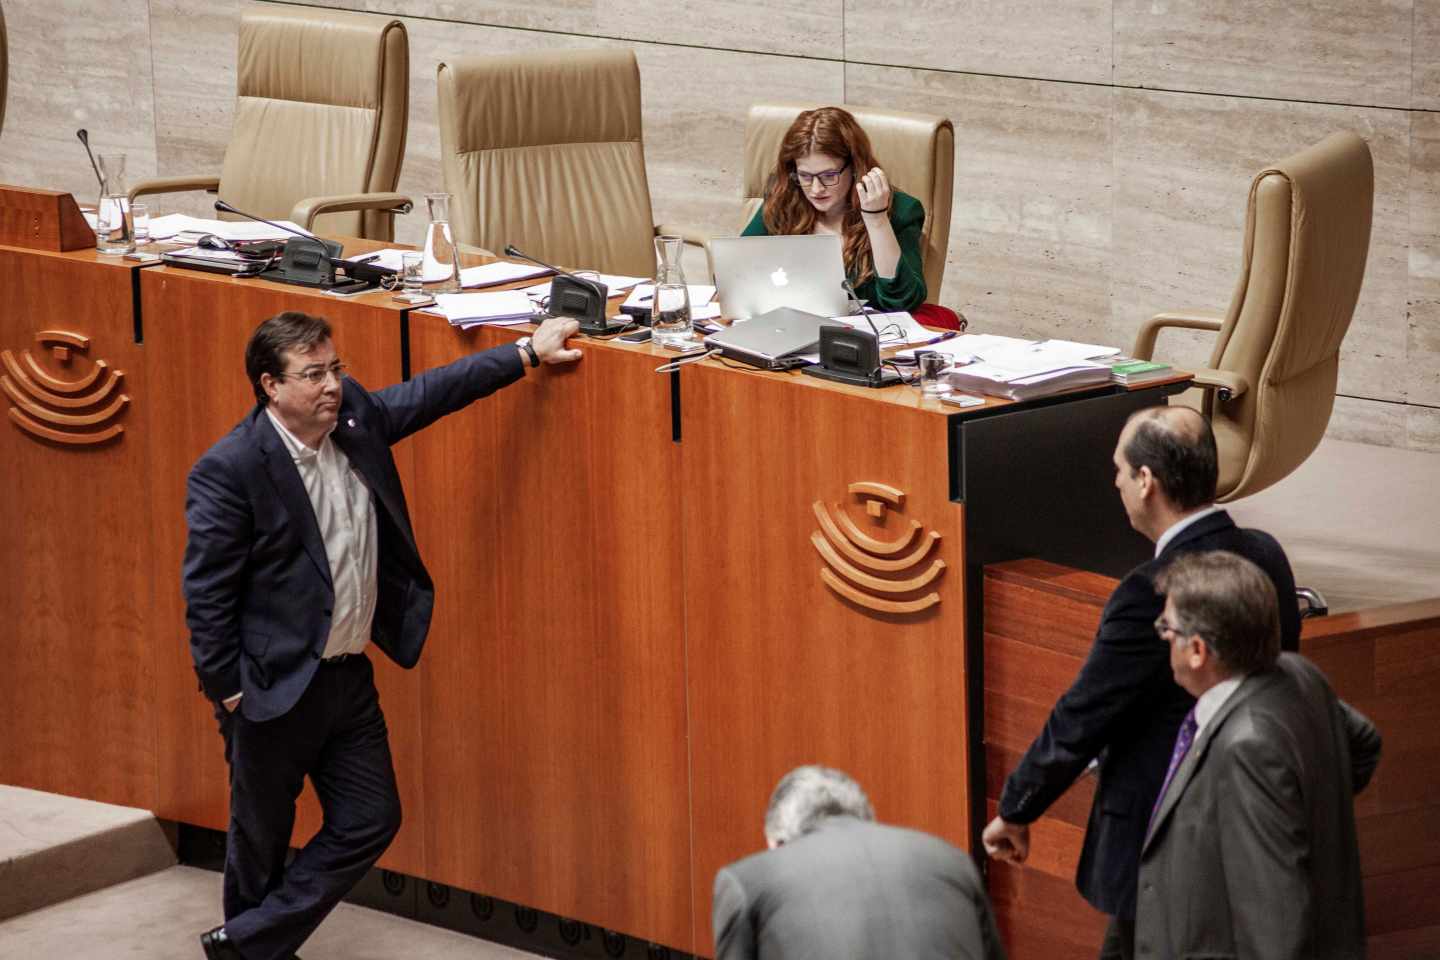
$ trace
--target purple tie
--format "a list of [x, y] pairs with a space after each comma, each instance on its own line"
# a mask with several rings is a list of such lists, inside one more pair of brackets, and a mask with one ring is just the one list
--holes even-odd
[[1185, 717], [1179, 730], [1165, 778], [1152, 808], [1149, 827], [1153, 827], [1154, 821], [1173, 778], [1192, 744], [1198, 727], [1195, 715], [1195, 709], [1192, 707]]

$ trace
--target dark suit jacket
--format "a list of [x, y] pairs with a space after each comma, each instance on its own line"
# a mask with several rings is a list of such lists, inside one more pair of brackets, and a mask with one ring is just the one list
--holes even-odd
[[717, 960], [808, 960], [886, 960], [928, 958], [1003, 960], [1004, 953], [978, 871], [967, 854], [931, 834], [836, 815], [822, 821], [814, 831], [775, 850], [753, 855], [719, 870], [715, 880], [713, 916]]
[[1298, 654], [1284, 654], [1274, 669], [1247, 677], [1204, 728], [1177, 770], [1147, 837], [1140, 865], [1136, 936], [1137, 955], [1171, 958], [1199, 957], [1316, 958], [1360, 958], [1366, 953], [1362, 887], [1352, 796], [1367, 784], [1379, 760], [1381, 738], [1367, 719], [1336, 698], [1321, 671]]
[[[287, 713], [308, 686], [329, 636], [334, 595], [327, 558], [314, 512], [290, 453], [262, 407], [258, 407], [200, 458], [189, 474], [186, 513], [189, 534], [182, 571], [193, 660], [205, 695], [215, 702], [242, 691], [241, 707], [248, 720], [263, 721]], [[431, 618], [435, 589], [419, 555], [390, 446], [435, 421], [518, 379], [523, 373], [518, 351], [508, 345], [469, 356], [371, 394], [353, 379], [345, 381], [333, 438], [370, 490], [377, 522], [377, 598], [371, 640], [402, 667], [411, 668], [418, 660]]]
[[1176, 557], [1189, 552], [1228, 550], [1255, 562], [1272, 579], [1278, 595], [1283, 649], [1298, 649], [1299, 617], [1293, 575], [1281, 547], [1267, 533], [1239, 529], [1224, 510], [1200, 519], [1181, 531], [1158, 557], [1136, 568], [1118, 585], [1106, 605], [1095, 641], [1077, 679], [1056, 704], [1045, 726], [1005, 784], [998, 812], [1010, 822], [1029, 823], [1041, 816], [1096, 757], [1100, 757], [1099, 779], [1077, 872], [1077, 888], [1092, 905], [1103, 912], [1128, 916], [1133, 912], [1139, 856], [1150, 811], [1164, 778], [1180, 723], [1195, 700], [1173, 681], [1168, 648], [1157, 636], [1152, 625], [1163, 609], [1163, 599], [1154, 592], [1153, 577]]

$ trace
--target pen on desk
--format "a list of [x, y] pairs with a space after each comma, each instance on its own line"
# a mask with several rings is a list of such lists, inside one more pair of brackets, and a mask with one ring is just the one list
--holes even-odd
[[382, 252], [377, 252], [356, 258], [350, 262], [359, 264], [360, 263], [366, 263], [381, 257]]
[[960, 335], [955, 331], [949, 331], [923, 342], [922, 346], [932, 345], [952, 339]]

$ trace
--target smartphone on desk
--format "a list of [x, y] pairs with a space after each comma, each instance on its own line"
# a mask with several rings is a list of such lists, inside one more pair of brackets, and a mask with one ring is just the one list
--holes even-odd
[[621, 342], [632, 343], [641, 343], [649, 341], [652, 335], [652, 330], [649, 328], [643, 328], [631, 333], [623, 335], [618, 338]]

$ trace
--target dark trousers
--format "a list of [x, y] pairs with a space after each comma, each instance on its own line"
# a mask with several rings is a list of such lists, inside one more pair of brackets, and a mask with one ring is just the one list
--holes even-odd
[[[223, 893], [226, 934], [247, 960], [287, 960], [384, 852], [400, 827], [401, 813], [386, 726], [374, 684], [372, 663], [363, 655], [320, 664], [308, 689], [289, 713], [260, 724], [220, 708], [220, 725], [230, 771], [231, 799]], [[310, 777], [323, 810], [323, 826], [289, 864], [285, 863], [295, 816], [295, 804], [306, 776]]]

